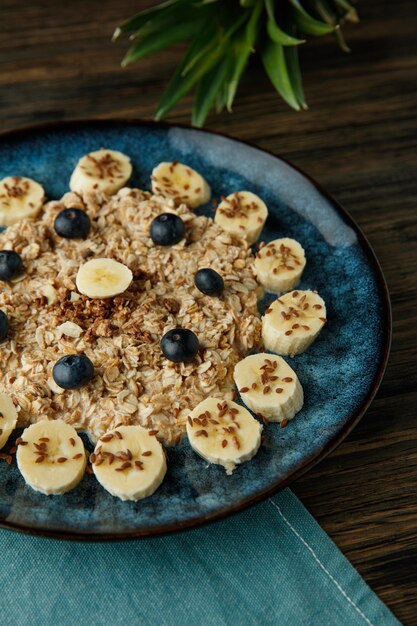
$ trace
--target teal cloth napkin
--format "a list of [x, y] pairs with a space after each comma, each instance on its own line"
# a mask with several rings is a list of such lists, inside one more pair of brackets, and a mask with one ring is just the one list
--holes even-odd
[[62, 626], [84, 624], [114, 626], [223, 626], [271, 625], [342, 626], [390, 626], [399, 623], [371, 590], [293, 494], [286, 490], [262, 503], [228, 519], [180, 534], [130, 542], [90, 544], [58, 541], [19, 535], [6, 531], [0, 532], [0, 579], [2, 624], [45, 626]]

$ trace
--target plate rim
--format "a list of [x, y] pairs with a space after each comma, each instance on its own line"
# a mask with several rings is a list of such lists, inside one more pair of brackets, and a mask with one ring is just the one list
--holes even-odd
[[376, 278], [383, 305], [383, 346], [380, 360], [369, 391], [355, 412], [349, 415], [344, 425], [320, 451], [284, 478], [276, 481], [273, 485], [232, 505], [225, 507], [208, 515], [200, 516], [191, 520], [186, 520], [120, 533], [98, 533], [78, 531], [68, 531], [31, 527], [0, 519], [0, 528], [25, 534], [56, 539], [92, 542], [120, 541], [161, 536], [195, 528], [233, 515], [276, 494], [313, 468], [337, 448], [361, 420], [371, 404], [380, 386], [388, 363], [392, 339], [392, 310], [388, 286], [379, 261], [371, 245], [362, 230], [347, 210], [319, 183], [303, 170], [287, 159], [253, 143], [216, 130], [196, 128], [188, 124], [132, 118], [115, 117], [113, 118], [74, 118], [67, 120], [38, 123], [0, 132], [0, 142], [15, 139], [33, 132], [50, 132], [56, 130], [86, 127], [90, 125], [109, 127], [119, 125], [149, 127], [165, 129], [179, 128], [220, 137], [237, 142], [269, 155], [291, 167], [312, 184], [319, 193], [329, 202], [345, 223], [353, 229], [358, 238], [358, 242], [366, 256]]

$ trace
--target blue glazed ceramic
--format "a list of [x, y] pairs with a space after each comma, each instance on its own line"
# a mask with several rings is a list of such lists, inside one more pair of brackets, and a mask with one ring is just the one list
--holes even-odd
[[215, 198], [244, 188], [259, 194], [269, 207], [270, 214], [261, 239], [267, 241], [284, 235], [298, 239], [306, 250], [307, 263], [300, 289], [317, 289], [326, 302], [329, 321], [317, 340], [305, 353], [290, 360], [304, 387], [305, 407], [284, 430], [274, 423], [265, 427], [265, 442], [254, 460], [238, 467], [231, 477], [219, 466], [209, 466], [191, 450], [186, 440], [177, 448], [169, 450], [169, 467], [166, 479], [155, 495], [137, 503], [122, 502], [108, 494], [91, 475], [87, 475], [76, 489], [63, 496], [46, 497], [33, 491], [25, 484], [16, 467], [0, 460], [0, 524], [5, 527], [35, 533], [83, 539], [105, 539], [143, 536], [187, 528], [241, 509], [283, 487], [331, 451], [355, 425], [371, 402], [382, 377], [389, 350], [391, 323], [388, 293], [381, 271], [370, 247], [357, 227], [341, 207], [311, 180], [285, 161], [254, 147], [221, 135], [183, 127], [144, 122], [103, 121], [73, 123], [13, 132], [0, 137], [0, 178], [9, 175], [29, 176], [44, 185], [48, 198], [58, 198], [66, 191], [71, 172], [81, 155], [103, 146], [122, 151], [131, 156], [134, 167], [133, 185], [148, 189], [151, 169], [161, 160], [180, 160], [200, 171], [210, 183]]

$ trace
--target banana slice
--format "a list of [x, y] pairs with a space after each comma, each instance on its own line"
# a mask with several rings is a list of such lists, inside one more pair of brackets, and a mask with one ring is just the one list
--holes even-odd
[[176, 161], [171, 162], [161, 162], [158, 166], [154, 168], [151, 177], [151, 184], [153, 193], [167, 197], [172, 198], [177, 205], [183, 203], [191, 208], [195, 208], [209, 201], [211, 194], [211, 190], [208, 184], [202, 176], [193, 169]]
[[109, 195], [113, 194], [126, 184], [132, 173], [132, 166], [129, 157], [120, 152], [112, 150], [101, 149], [83, 156], [78, 162], [72, 174], [70, 181], [70, 189], [75, 192], [81, 193], [93, 191], [105, 193]]
[[45, 197], [44, 189], [35, 181], [29, 178], [10, 176], [0, 181], [0, 226], [4, 227], [12, 225], [24, 218], [35, 218], [41, 211]]
[[94, 452], [90, 458], [95, 476], [100, 483], [108, 492], [122, 500], [131, 500], [136, 501], [153, 494], [163, 481], [167, 470], [165, 454], [162, 446], [157, 439], [141, 426], [120, 426], [101, 437]]
[[261, 248], [257, 253], [255, 258], [254, 267], [259, 281], [267, 290], [278, 293], [286, 292], [294, 288], [299, 282], [306, 264], [305, 255], [304, 250], [298, 242], [293, 239], [287, 238], [281, 238], [273, 241]]
[[262, 319], [262, 334], [265, 347], [269, 350], [279, 354], [292, 356], [304, 352], [315, 339], [326, 322], [326, 309], [324, 301], [315, 291], [293, 291], [282, 296], [273, 302], [266, 311]]
[[218, 205], [214, 221], [226, 231], [238, 237], [246, 239], [249, 245], [253, 244], [259, 237], [268, 215], [268, 209], [264, 202], [256, 195], [251, 192], [245, 191], [240, 191], [229, 195]]
[[76, 284], [79, 292], [91, 298], [109, 298], [122, 293], [127, 290], [133, 279], [133, 275], [131, 271], [127, 266], [112, 259], [104, 258], [97, 258], [87, 262], [79, 268], [76, 278]]
[[290, 366], [279, 356], [262, 353], [249, 356], [236, 364], [234, 371], [234, 379], [243, 401], [250, 409], [271, 421], [283, 422], [292, 419], [303, 406], [303, 391], [297, 376]]
[[86, 455], [82, 440], [72, 426], [60, 420], [42, 420], [25, 429], [20, 439], [18, 439], [17, 462], [19, 469], [27, 484], [35, 490], [46, 495], [66, 493], [75, 487], [83, 477], [86, 465]]
[[16, 426], [17, 421], [18, 417], [16, 409], [10, 397], [6, 394], [0, 392], [0, 449], [4, 447], [11, 433]]
[[187, 433], [191, 447], [208, 462], [221, 465], [226, 469], [226, 473], [230, 476], [237, 465], [249, 460], [256, 454], [260, 446], [261, 441], [262, 425], [256, 420], [251, 415], [245, 408], [231, 401], [221, 401], [217, 398], [209, 397], [198, 404], [190, 414], [187, 421]]

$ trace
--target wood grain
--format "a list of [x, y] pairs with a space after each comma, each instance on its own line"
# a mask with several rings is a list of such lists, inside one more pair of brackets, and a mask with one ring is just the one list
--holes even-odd
[[[405, 624], [417, 624], [417, 273], [417, 79], [417, 6], [414, 0], [369, 0], [360, 4], [361, 24], [345, 29], [352, 51], [349, 56], [339, 52], [331, 38], [312, 41], [302, 53], [309, 112], [297, 114], [284, 106], [253, 61], [233, 113], [210, 117], [208, 126], [250, 141], [282, 155], [310, 173], [342, 202], [361, 226], [377, 253], [389, 284], [394, 312], [394, 341], [388, 370], [376, 401], [355, 431], [331, 456], [293, 486], [296, 493], [371, 586]], [[121, 71], [119, 63], [125, 46], [110, 44], [110, 35], [119, 21], [148, 4], [139, 0], [76, 0], [66, 3], [45, 0], [37, 5], [23, 0], [3, 0], [0, 33], [0, 131], [41, 121], [88, 117], [151, 117], [159, 96], [179, 58], [181, 47]], [[169, 118], [181, 122], [189, 122], [190, 101], [188, 97]]]

